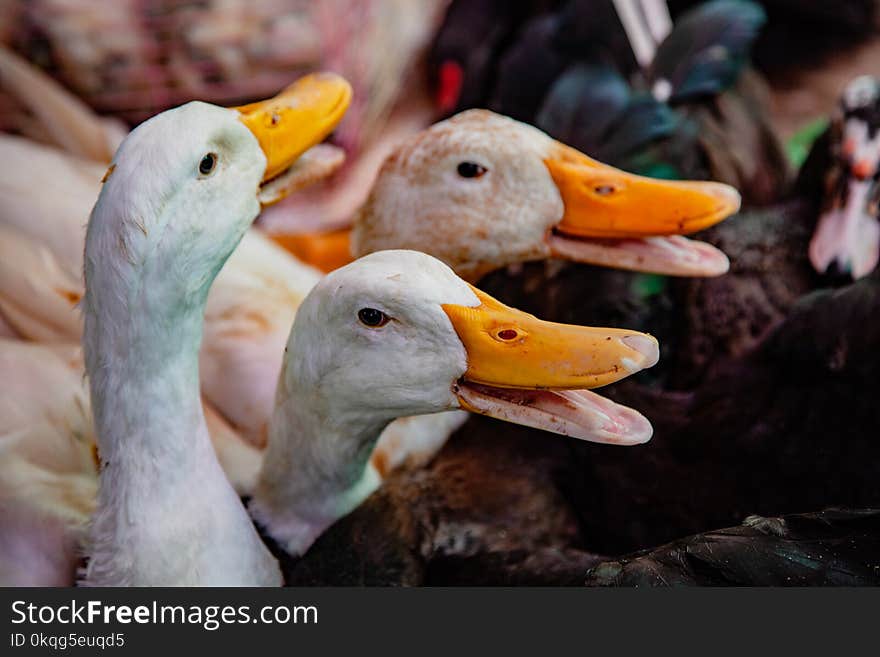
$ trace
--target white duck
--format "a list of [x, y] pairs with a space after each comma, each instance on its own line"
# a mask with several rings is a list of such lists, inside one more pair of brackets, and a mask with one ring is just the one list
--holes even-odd
[[289, 554], [300, 555], [328, 525], [360, 504], [381, 482], [369, 460], [382, 430], [395, 418], [463, 409], [585, 440], [624, 445], [646, 442], [652, 434], [650, 423], [640, 414], [586, 390], [611, 383], [658, 362], [658, 344], [651, 336], [627, 330], [580, 327], [546, 322], [506, 306], [457, 277], [445, 264], [430, 256], [415, 251], [382, 251], [362, 258], [328, 275], [310, 292], [299, 309], [288, 343], [266, 457], [251, 507], [256, 518]]
[[428, 252], [450, 265], [460, 275], [473, 281], [486, 272], [512, 264], [554, 257], [616, 268], [678, 276], [718, 276], [730, 268], [726, 256], [712, 245], [683, 237], [718, 223], [740, 209], [740, 194], [727, 184], [698, 181], [669, 181], [642, 177], [609, 167], [555, 140], [534, 127], [486, 110], [469, 110], [436, 124], [400, 144], [384, 162], [365, 202], [354, 218], [352, 234], [342, 230], [325, 234], [275, 235], [274, 239], [305, 260], [327, 271], [358, 256], [385, 248], [408, 248]]
[[[674, 183], [640, 178], [604, 166], [556, 142], [533, 127], [484, 111], [470, 111], [437, 125], [402, 144], [384, 164], [369, 199], [357, 216], [354, 245], [358, 254], [399, 245], [432, 253], [472, 279], [486, 269], [549, 255], [684, 275], [715, 275], [727, 269], [726, 257], [710, 246], [665, 233], [688, 232], [718, 221], [737, 209], [740, 197], [730, 187], [711, 183]], [[201, 362], [202, 390], [233, 425], [260, 446], [272, 408], [282, 346], [299, 302], [320, 276], [250, 231], [221, 273], [209, 297]], [[35, 266], [15, 266], [3, 279], [25, 281], [0, 292], [0, 309], [34, 308], [33, 297], [52, 299], [53, 312], [33, 311], [51, 323], [69, 315], [70, 300], [78, 298], [75, 272], [62, 279], [59, 266], [50, 268], [44, 240], [30, 240]], [[461, 416], [441, 416], [391, 424], [374, 455], [374, 463], [383, 474], [403, 462], [424, 463], [438, 450]], [[597, 239], [582, 236], [607, 231], [610, 224], [628, 239]], [[16, 247], [9, 263], [21, 262], [27, 244]], [[333, 240], [350, 260], [347, 236]], [[78, 220], [73, 220], [71, 234], [79, 229]], [[32, 186], [32, 175], [19, 186]], [[62, 242], [75, 243], [75, 234]], [[33, 222], [29, 225], [44, 226], [52, 223]]]
[[[3, 199], [0, 221], [0, 311], [18, 334], [31, 340], [79, 343], [83, 324], [75, 307], [82, 295], [83, 245], [87, 216], [98, 195], [107, 163], [82, 159], [21, 138], [0, 135], [0, 158], [12, 163], [0, 176], [0, 193]], [[296, 307], [321, 274], [290, 257], [259, 232], [250, 230], [223, 270], [209, 296], [201, 369], [203, 393], [246, 439], [260, 447], [263, 443], [281, 363], [280, 354], [292, 323]], [[71, 133], [81, 135], [79, 142], [103, 140], [102, 122], [54, 82], [0, 48], [0, 77], [9, 92], [26, 102], [37, 117], [36, 125], [51, 125], [61, 117]], [[286, 92], [290, 101], [321, 99], [322, 105], [313, 107], [319, 114], [308, 117], [310, 103], [297, 106], [302, 118], [311, 120], [316, 134], [304, 134], [310, 146], [328, 134], [341, 119], [351, 99], [350, 89], [328, 90], [320, 78], [307, 77]], [[261, 199], [270, 203], [334, 169], [342, 162], [341, 150], [320, 144], [308, 150], [292, 167], [261, 190]], [[268, 125], [258, 127], [269, 139], [272, 131], [270, 116]], [[93, 144], [89, 152], [100, 151], [99, 144]]]
[[101, 468], [96, 510], [91, 525], [86, 583], [97, 585], [276, 585], [281, 582], [278, 566], [263, 544], [217, 460], [209, 438], [199, 392], [199, 351], [209, 287], [260, 211], [260, 183], [277, 177], [336, 123], [339, 104], [351, 93], [345, 80], [325, 73], [303, 82], [276, 99], [234, 110], [196, 102], [160, 114], [133, 130], [117, 151], [90, 219], [86, 239], [83, 343]]

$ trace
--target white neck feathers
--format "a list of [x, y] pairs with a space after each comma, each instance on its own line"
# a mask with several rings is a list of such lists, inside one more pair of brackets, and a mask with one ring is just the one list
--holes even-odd
[[[97, 509], [91, 528], [88, 585], [280, 585], [279, 567], [260, 540], [246, 512], [219, 465], [208, 436], [199, 395], [198, 357], [206, 297], [213, 275], [203, 275], [199, 281], [185, 280], [186, 268], [158, 261], [145, 233], [126, 234], [104, 216], [99, 199], [87, 236], [85, 320], [83, 341], [102, 467]], [[112, 235], [126, 235], [139, 243], [128, 244]], [[219, 271], [222, 261], [215, 267], [201, 267], [201, 272]]]

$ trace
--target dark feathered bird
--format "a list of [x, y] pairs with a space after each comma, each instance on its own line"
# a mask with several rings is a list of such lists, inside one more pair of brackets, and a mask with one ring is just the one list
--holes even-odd
[[[728, 182], [742, 190], [746, 203], [766, 203], [779, 197], [788, 180], [788, 165], [766, 117], [764, 89], [747, 68], [750, 49], [765, 18], [760, 6], [745, 0], [715, 0], [681, 16], [670, 34], [659, 44], [652, 64], [641, 72], [612, 3], [573, 0], [556, 11], [546, 11], [521, 22], [507, 21], [509, 32], [488, 58], [480, 45], [481, 72], [469, 80], [466, 67], [460, 69], [469, 93], [448, 108], [485, 107], [537, 125], [554, 137], [604, 161], [637, 173], [672, 178], [709, 178]], [[458, 60], [442, 58], [461, 35], [461, 22], [448, 19], [436, 37], [433, 57], [435, 76]], [[453, 3], [450, 16], [458, 14], [457, 3]]]
[[[396, 472], [364, 504], [330, 528], [298, 562], [286, 562], [289, 584], [408, 585], [451, 582], [451, 573], [461, 562], [490, 555], [518, 554], [522, 557], [581, 545], [576, 512], [562, 495], [559, 478], [568, 475], [559, 468], [569, 460], [566, 440], [549, 434], [537, 437], [533, 431], [510, 424], [499, 432], [496, 422], [477, 416], [470, 419], [465, 431], [453, 437], [440, 454], [427, 468]], [[458, 582], [489, 583], [486, 574], [472, 573], [473, 579], [462, 572]]]
[[[878, 3], [874, 0], [841, 0], [833, 2], [826, 0], [756, 0], [767, 13], [767, 25], [754, 46], [753, 59], [760, 70], [773, 75], [784, 75], [800, 68], [811, 68], [820, 65], [824, 59], [844, 51], [865, 41], [877, 33]], [[673, 15], [677, 15], [698, 5], [703, 0], [669, 0], [668, 4]]]
[[495, 62], [499, 51], [506, 48], [511, 38], [528, 18], [544, 11], [550, 10], [559, 4], [558, 0], [531, 0], [524, 2], [511, 3], [500, 0], [453, 1], [448, 7], [442, 30], [436, 37], [428, 56], [428, 65], [431, 86], [435, 91], [435, 99], [439, 110], [448, 116], [466, 108], [483, 106], [486, 89], [494, 84]]
[[880, 347], [880, 272], [843, 288], [817, 291], [799, 300], [786, 317], [754, 351], [719, 368], [713, 375], [688, 395], [672, 395], [627, 385], [609, 391], [609, 396], [637, 406], [655, 421], [655, 437], [646, 448], [616, 452], [578, 443], [575, 448], [582, 475], [573, 496], [587, 532], [602, 539], [591, 547], [599, 551], [619, 552], [667, 541], [682, 535], [738, 522], [747, 515], [788, 513], [834, 505], [856, 507], [880, 506], [880, 488], [876, 485], [880, 471], [880, 409], [874, 402], [880, 392], [880, 361], [874, 355]]
[[830, 509], [825, 511], [776, 517], [749, 516], [741, 525], [697, 534], [654, 548], [611, 559], [576, 550], [546, 549], [527, 554], [520, 552], [486, 554], [452, 560], [433, 567], [432, 575], [442, 574], [442, 582], [455, 584], [476, 581], [505, 585], [666, 587], [673, 586], [880, 586], [880, 511]]
[[[646, 376], [672, 390], [690, 390], [713, 376], [715, 369], [731, 359], [739, 358], [761, 342], [787, 315], [799, 298], [817, 288], [850, 283], [853, 260], [864, 263], [877, 255], [880, 238], [880, 180], [880, 104], [856, 103], [853, 97], [867, 82], [862, 78], [851, 85], [830, 128], [815, 142], [792, 190], [782, 201], [762, 208], [747, 210], [699, 235], [726, 253], [730, 260], [730, 272], [721, 277], [665, 279], [576, 265], [558, 266], [529, 265], [514, 275], [500, 271], [482, 283], [484, 287], [508, 302], [543, 316], [574, 323], [607, 323], [630, 326], [654, 333], [660, 340], [663, 358]], [[824, 265], [820, 275], [811, 261], [817, 239], [831, 247], [835, 267]]]
[[844, 284], [871, 271], [876, 265], [880, 248], [880, 83], [869, 77], [855, 79], [845, 90], [839, 111], [812, 149], [787, 200], [759, 210], [748, 211], [701, 234], [701, 238], [723, 250], [731, 260], [731, 272], [720, 278], [670, 281], [670, 293], [676, 301], [678, 330], [669, 334], [671, 358], [668, 362], [671, 387], [687, 389], [712, 376], [712, 368], [726, 359], [743, 354], [762, 339], [787, 313], [800, 296], [820, 287]]

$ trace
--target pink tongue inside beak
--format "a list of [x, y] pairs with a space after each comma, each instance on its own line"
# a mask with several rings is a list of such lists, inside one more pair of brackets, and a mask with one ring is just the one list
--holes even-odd
[[581, 239], [554, 233], [548, 236], [547, 241], [553, 255], [577, 262], [583, 262], [615, 268], [675, 276], [692, 276], [711, 277], [726, 273], [729, 268], [729, 260], [723, 252], [709, 244], [681, 236], [661, 236], [636, 239]]
[[869, 273], [876, 267], [880, 253], [880, 224], [877, 219], [866, 212], [866, 206], [872, 183], [863, 181], [852, 181], [849, 185], [849, 194], [846, 203], [843, 207], [836, 206], [822, 216], [809, 246], [809, 257], [815, 269], [820, 273], [825, 273], [835, 260], [843, 271], [849, 271], [855, 280]]
[[638, 412], [587, 390], [565, 390], [561, 391], [506, 389], [465, 382], [459, 386], [458, 394], [467, 403], [471, 410], [503, 420], [593, 442], [620, 445], [634, 445], [646, 442], [651, 438], [653, 430], [649, 421]]

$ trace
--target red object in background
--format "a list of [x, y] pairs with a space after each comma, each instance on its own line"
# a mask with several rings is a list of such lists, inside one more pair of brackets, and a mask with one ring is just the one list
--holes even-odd
[[859, 181], [865, 181], [871, 178], [874, 173], [873, 163], [868, 159], [863, 159], [854, 163], [852, 167], [852, 173]]
[[441, 65], [439, 71], [439, 82], [436, 97], [436, 102], [439, 110], [444, 113], [453, 111], [458, 104], [461, 92], [463, 80], [463, 70], [460, 64], [453, 60], [445, 60]]

